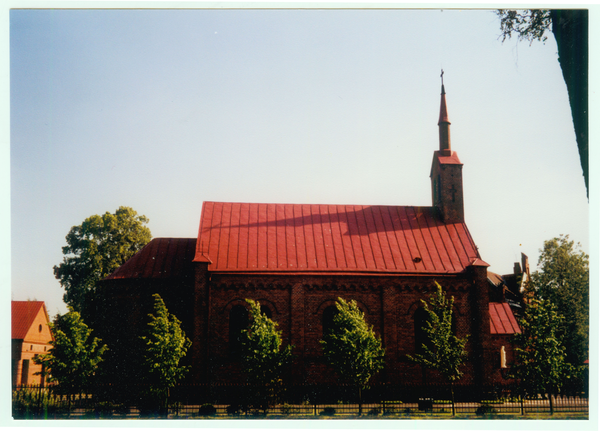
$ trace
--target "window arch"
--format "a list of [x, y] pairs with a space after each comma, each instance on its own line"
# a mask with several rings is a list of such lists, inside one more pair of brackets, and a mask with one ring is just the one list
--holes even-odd
[[260, 306], [260, 310], [262, 314], [264, 314], [270, 319], [272, 319], [272, 314], [271, 310], [268, 306], [261, 304]]
[[427, 313], [424, 308], [420, 307], [415, 311], [414, 318], [414, 331], [415, 349], [415, 353], [419, 354], [423, 353], [423, 345], [430, 345], [425, 329], [427, 324], [428, 317]]
[[338, 311], [336, 306], [332, 305], [325, 308], [323, 312], [322, 320], [323, 336], [327, 335], [333, 328], [334, 318]]
[[247, 329], [248, 325], [248, 311], [243, 305], [236, 305], [231, 308], [229, 315], [229, 352], [231, 357], [238, 358], [241, 352], [241, 335], [243, 330]]
[[[416, 354], [423, 353], [423, 344], [431, 348], [431, 343], [427, 336], [426, 330], [427, 324], [429, 317], [427, 313], [423, 307], [419, 307], [415, 312], [414, 317], [414, 328], [415, 350]], [[451, 331], [454, 336], [457, 332], [457, 325], [456, 314], [453, 310], [452, 316], [451, 327]]]

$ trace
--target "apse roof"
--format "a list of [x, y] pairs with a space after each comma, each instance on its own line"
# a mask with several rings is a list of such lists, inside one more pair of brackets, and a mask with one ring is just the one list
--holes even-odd
[[465, 223], [445, 224], [435, 217], [432, 207], [391, 206], [283, 204], [204, 202], [194, 262], [209, 262], [208, 270], [219, 272], [273, 272], [382, 273], [460, 273], [471, 264], [484, 265]]
[[192, 261], [194, 257], [196, 240], [195, 238], [155, 238], [150, 242], [141, 250], [106, 278], [105, 280], [140, 278], [175, 278], [192, 272]]

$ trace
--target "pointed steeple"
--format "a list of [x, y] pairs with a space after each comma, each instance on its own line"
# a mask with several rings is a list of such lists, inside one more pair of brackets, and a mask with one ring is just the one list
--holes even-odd
[[443, 75], [444, 73], [442, 69], [441, 76], [442, 83], [441, 87], [441, 91], [440, 114], [438, 123], [439, 129], [439, 146], [441, 154], [444, 155], [451, 156], [450, 126], [450, 122], [448, 116], [446, 101], [446, 94], [443, 82]]
[[464, 222], [463, 195], [462, 176], [462, 164], [458, 158], [457, 154], [451, 150], [450, 139], [450, 123], [448, 116], [442, 70], [442, 79], [440, 113], [438, 125], [439, 129], [439, 151], [435, 151], [430, 175], [432, 184], [432, 203], [437, 212], [444, 223], [459, 223]]

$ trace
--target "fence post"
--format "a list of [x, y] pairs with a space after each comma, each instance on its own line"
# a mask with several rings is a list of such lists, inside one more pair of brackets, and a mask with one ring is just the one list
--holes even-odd
[[522, 394], [520, 397], [521, 414], [523, 417], [524, 415], [524, 398]]

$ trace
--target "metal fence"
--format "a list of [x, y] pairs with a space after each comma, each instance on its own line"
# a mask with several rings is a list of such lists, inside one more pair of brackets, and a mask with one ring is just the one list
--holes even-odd
[[[244, 390], [253, 389], [245, 385], [226, 385], [214, 386], [204, 385], [182, 386], [173, 388], [167, 409], [161, 411], [143, 410], [135, 403], [117, 402], [106, 397], [110, 393], [105, 386], [96, 387], [70, 396], [58, 393], [53, 387], [23, 386], [13, 388], [13, 415], [14, 419], [67, 418], [142, 418], [165, 417], [174, 419], [231, 418], [328, 418], [355, 418], [362, 409], [361, 417], [407, 418], [421, 416], [451, 417], [454, 408], [449, 398], [449, 388], [444, 386], [394, 387], [372, 387], [364, 393], [362, 406], [358, 405], [353, 388], [340, 386], [334, 392], [332, 387], [311, 386], [307, 385], [288, 390], [281, 399], [270, 403], [268, 409], [244, 403]], [[456, 386], [454, 412], [458, 415], [472, 415], [480, 417], [492, 417], [500, 415], [524, 416], [534, 414], [575, 414], [579, 417], [587, 417], [589, 413], [589, 401], [585, 394], [551, 396], [538, 396], [521, 397], [514, 387], [478, 389], [479, 401], [473, 401], [474, 387]], [[333, 391], [328, 396], [324, 393], [328, 388]]]

